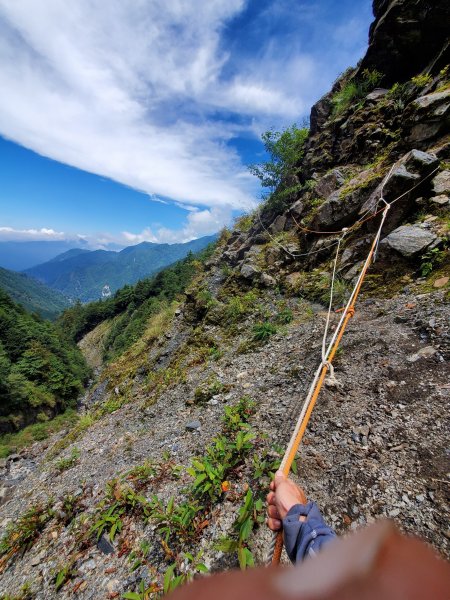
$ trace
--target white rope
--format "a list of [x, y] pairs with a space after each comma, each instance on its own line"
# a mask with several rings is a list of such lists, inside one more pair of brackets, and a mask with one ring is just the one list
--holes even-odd
[[[280, 465], [280, 469], [284, 469], [289, 456], [303, 422], [306, 413], [310, 404], [311, 399], [323, 368], [329, 369], [330, 363], [328, 359], [333, 346], [338, 334], [347, 315], [361, 281], [370, 263], [371, 257], [370, 252], [365, 261], [355, 285], [337, 326], [325, 352], [322, 351], [322, 360], [317, 369], [302, 408], [290, 440]], [[387, 204], [385, 209], [376, 235], [374, 239], [375, 243], [378, 243], [387, 214], [390, 208], [390, 204]], [[272, 562], [273, 551], [275, 547], [276, 532], [269, 549], [269, 554], [267, 559], [267, 563]]]
[[335, 279], [336, 277], [337, 264], [339, 256], [339, 252], [341, 244], [348, 230], [347, 228], [342, 229], [342, 234], [338, 241], [336, 253], [334, 261], [330, 289], [330, 296], [327, 315], [322, 342], [322, 362], [326, 361], [326, 339], [328, 335], [328, 331], [331, 315], [333, 299]]

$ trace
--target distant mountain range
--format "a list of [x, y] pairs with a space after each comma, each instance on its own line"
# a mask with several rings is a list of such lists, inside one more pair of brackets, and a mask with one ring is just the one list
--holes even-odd
[[2, 289], [16, 302], [20, 304], [26, 309], [31, 312], [40, 314], [43, 317], [52, 320], [61, 312], [71, 304], [68, 298], [56, 290], [51, 289], [40, 282], [27, 276], [27, 275], [4, 269], [0, 267], [0, 289]]
[[196, 252], [204, 248], [210, 243], [216, 240], [218, 236], [208, 236], [182, 244], [157, 244], [146, 242], [133, 246], [127, 247], [119, 252], [102, 250], [92, 251], [80, 248], [71, 249], [42, 264], [26, 269], [24, 272], [52, 288], [61, 292], [72, 300], [79, 299], [83, 302], [98, 300], [103, 296], [107, 296], [127, 284], [132, 284], [143, 278], [150, 276], [163, 268], [183, 258], [190, 252]]
[[60, 254], [74, 248], [80, 248], [87, 247], [87, 242], [81, 239], [76, 240], [56, 241], [8, 241], [0, 242], [0, 267], [17, 271], [21, 271], [50, 260]]

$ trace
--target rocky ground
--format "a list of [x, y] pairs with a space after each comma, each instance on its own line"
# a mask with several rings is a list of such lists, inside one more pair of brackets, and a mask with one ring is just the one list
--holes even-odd
[[[405, 293], [392, 300], [363, 300], [349, 326], [336, 367], [337, 384], [326, 387], [315, 410], [298, 458], [298, 477], [308, 496], [319, 503], [328, 521], [342, 534], [384, 516], [394, 519], [400, 527], [429, 541], [443, 556], [449, 556], [447, 454], [442, 442], [448, 429], [449, 363], [445, 358], [448, 347], [449, 305], [443, 302], [443, 292], [413, 297]], [[2, 464], [2, 482], [11, 491], [0, 511], [2, 528], [19, 517], [27, 507], [54, 497], [56, 509], [62, 511], [61, 500], [69, 494], [80, 500], [82, 507], [81, 517], [93, 524], [95, 506], [104, 495], [106, 482], [149, 459], [183, 466], [180, 479], [172, 477], [171, 468], [145, 491], [149, 494], [156, 492], [166, 501], [173, 494], [178, 495], [191, 478], [184, 470], [220, 430], [224, 404], [232, 404], [245, 394], [251, 396], [258, 405], [251, 422], [253, 429], [277, 443], [285, 444], [320, 356], [320, 342], [325, 316], [324, 308], [314, 304], [305, 317], [305, 304], [294, 297], [289, 300], [296, 319], [254, 352], [239, 355], [236, 351], [245, 334], [237, 335], [218, 361], [191, 368], [185, 382], [167, 388], [155, 405], [145, 408], [138, 398], [90, 426], [60, 455], [49, 460], [46, 451], [56, 440], [41, 443]], [[153, 526], [129, 517], [112, 547], [105, 541], [103, 551], [93, 542], [73, 553], [77, 530], [73, 523], [68, 525], [54, 517], [28, 552], [11, 560], [2, 575], [2, 593], [18, 594], [22, 585], [29, 581], [35, 598], [55, 598], [55, 574], [64, 567], [70, 555], [74, 561], [74, 574], [57, 597], [113, 598], [132, 588], [141, 577], [150, 576], [145, 565], [133, 572], [122, 544], [132, 547], [144, 538], [150, 543], [149, 560], [154, 568], [164, 567], [165, 558]], [[231, 489], [210, 515], [197, 546], [203, 550], [202, 561], [212, 570], [235, 564], [235, 560], [215, 550], [212, 544], [231, 529], [246, 485], [250, 479], [250, 465], [231, 479]], [[227, 389], [200, 406], [192, 402], [199, 383], [213, 374]], [[263, 525], [254, 532], [251, 544], [256, 560], [262, 562], [270, 536]], [[73, 466], [59, 473], [56, 466], [61, 457], [70, 457], [75, 446], [80, 453]], [[174, 352], [173, 335], [189, 326], [179, 314], [175, 331], [166, 333], [164, 344]], [[219, 326], [210, 325], [207, 332], [217, 340], [222, 334]]]

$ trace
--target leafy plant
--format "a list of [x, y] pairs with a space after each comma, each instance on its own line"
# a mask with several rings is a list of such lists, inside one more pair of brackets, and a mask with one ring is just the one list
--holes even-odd
[[170, 537], [176, 540], [177, 546], [184, 541], [194, 538], [197, 532], [198, 517], [201, 513], [203, 507], [198, 505], [196, 501], [186, 501], [179, 504], [175, 504], [173, 495], [169, 500], [165, 508], [157, 497], [153, 496], [151, 504], [151, 508], [148, 514], [148, 519], [156, 522], [159, 533], [163, 534], [167, 544]]
[[363, 98], [380, 83], [383, 78], [382, 74], [376, 70], [371, 70], [365, 69], [363, 72], [361, 77], [352, 79], [345, 83], [341, 89], [341, 90], [334, 94], [332, 99], [333, 107], [333, 116], [337, 116], [343, 113], [354, 102]]
[[268, 188], [273, 192], [278, 188], [283, 181], [303, 157], [304, 147], [309, 131], [307, 127], [300, 128], [295, 123], [281, 131], [269, 130], [263, 133], [261, 137], [266, 151], [271, 160], [260, 164], [254, 164], [249, 166], [250, 172], [260, 179], [262, 186]]
[[226, 433], [238, 431], [243, 428], [255, 411], [255, 402], [248, 396], [243, 396], [238, 402], [237, 404], [229, 406], [225, 406], [223, 419], [224, 425], [224, 432]]
[[[201, 552], [194, 557], [191, 553], [184, 553], [182, 556], [186, 565], [184, 571], [180, 571], [179, 565], [176, 562], [169, 566], [164, 575], [163, 584], [163, 593], [167, 594], [184, 584], [193, 580], [196, 573], [207, 573], [208, 569], [204, 564], [200, 562]], [[176, 574], [177, 570], [179, 574]]]
[[434, 269], [444, 261], [445, 257], [445, 253], [438, 248], [434, 248], [425, 252], [421, 257], [420, 272], [423, 277], [427, 277]]
[[205, 387], [197, 387], [194, 393], [194, 399], [196, 403], [204, 403], [211, 399], [214, 396], [223, 392], [225, 388], [224, 384], [217, 379], [212, 377], [207, 383]]
[[240, 568], [244, 570], [249, 567], [254, 566], [254, 558], [248, 546], [248, 540], [255, 526], [259, 526], [264, 520], [263, 512], [264, 508], [263, 502], [261, 498], [255, 499], [252, 490], [249, 488], [245, 496], [243, 505], [239, 508], [238, 515], [233, 525], [235, 533], [232, 537], [227, 537], [223, 538], [214, 546], [219, 550], [230, 553], [237, 551]]
[[293, 314], [292, 310], [287, 307], [285, 307], [281, 309], [276, 318], [279, 323], [284, 324], [289, 324], [293, 319]]
[[1, 556], [0, 567], [19, 551], [27, 551], [33, 544], [47, 524], [54, 515], [52, 507], [53, 503], [50, 499], [46, 504], [38, 505], [30, 508], [15, 521], [8, 525], [6, 532], [0, 541], [0, 558]]
[[156, 584], [152, 583], [150, 586], [146, 586], [145, 582], [142, 578], [139, 584], [138, 592], [125, 592], [122, 596], [123, 599], [128, 600], [149, 600], [157, 592], [159, 588]]
[[59, 570], [56, 574], [54, 578], [55, 587], [56, 593], [71, 579], [77, 575], [77, 571], [74, 567], [75, 561], [71, 561]]
[[422, 88], [431, 83], [432, 79], [431, 75], [427, 73], [423, 73], [418, 75], [414, 77], [412, 77], [411, 82], [416, 86], [420, 88]]
[[125, 508], [118, 502], [116, 502], [105, 511], [101, 513], [91, 529], [91, 533], [95, 533], [98, 540], [106, 530], [107, 531], [111, 542], [114, 540], [116, 534], [121, 531], [123, 524], [121, 518], [125, 511]]
[[253, 338], [258, 341], [266, 341], [273, 335], [277, 333], [277, 329], [275, 325], [267, 321], [266, 322], [258, 323], [254, 325], [253, 330]]
[[74, 447], [71, 452], [70, 456], [66, 457], [67, 458], [62, 458], [55, 463], [55, 467], [58, 471], [62, 472], [74, 466], [78, 460], [80, 456], [80, 450], [76, 447]]
[[230, 407], [226, 410], [224, 420], [224, 432], [228, 435], [220, 435], [213, 439], [212, 443], [207, 447], [205, 455], [192, 460], [191, 465], [186, 471], [195, 479], [190, 488], [191, 493], [195, 497], [213, 502], [217, 501], [223, 492], [222, 483], [226, 481], [229, 473], [234, 468], [243, 460], [253, 446], [252, 442], [254, 435], [246, 422], [252, 413], [254, 407], [252, 401], [247, 397], [243, 397], [235, 407]]

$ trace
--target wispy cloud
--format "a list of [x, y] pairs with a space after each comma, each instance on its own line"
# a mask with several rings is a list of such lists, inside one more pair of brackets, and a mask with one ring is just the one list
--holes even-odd
[[[47, 0], [38, 4], [33, 0], [0, 0], [0, 117], [0, 134], [45, 156], [112, 179], [147, 193], [155, 199], [168, 198], [187, 208], [186, 226], [174, 234], [163, 229], [146, 228], [142, 233], [125, 235], [170, 238], [171, 234], [184, 237], [205, 233], [230, 218], [232, 211], [252, 208], [257, 196], [257, 185], [227, 141], [239, 134], [257, 134], [268, 125], [295, 121], [306, 115], [313, 100], [325, 89], [338, 63], [345, 67], [354, 55], [354, 46], [349, 40], [361, 37], [355, 21], [343, 30], [347, 39], [344, 45], [331, 36], [328, 41], [335, 43], [321, 61], [319, 48], [306, 48], [299, 33], [301, 24], [317, 15], [317, 3], [294, 3], [281, 0], [270, 2], [254, 23], [248, 23], [256, 42], [252, 52], [243, 53], [238, 46], [226, 42], [225, 27], [252, 5], [248, 0], [137, 0], [133, 2], [92, 0]], [[277, 37], [269, 28], [276, 18], [295, 22], [289, 37]]]
[[158, 243], [168, 243], [185, 242], [215, 233], [230, 223], [232, 217], [231, 210], [225, 207], [214, 207], [211, 209], [199, 210], [191, 212], [187, 217], [186, 224], [183, 228], [176, 230], [163, 227], [147, 227], [139, 233], [133, 233], [125, 231], [122, 233], [123, 239], [129, 244], [134, 244], [146, 241]]
[[15, 240], [22, 241], [48, 241], [63, 240], [67, 239], [66, 233], [56, 231], [50, 228], [44, 228], [36, 229], [32, 228], [28, 229], [17, 229], [10, 227], [0, 227], [0, 241], [11, 241]]

